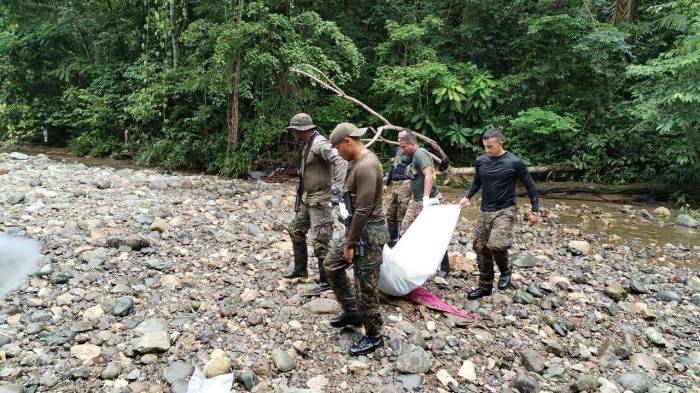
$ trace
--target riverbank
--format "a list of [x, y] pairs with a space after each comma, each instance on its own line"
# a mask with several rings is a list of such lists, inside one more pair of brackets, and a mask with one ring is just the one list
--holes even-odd
[[[0, 231], [32, 237], [43, 242], [42, 270], [0, 304], [0, 376], [8, 391], [52, 391], [182, 392], [193, 366], [203, 367], [214, 349], [223, 350], [240, 382], [235, 389], [262, 392], [349, 392], [450, 391], [574, 391], [696, 392], [700, 377], [700, 353], [696, 349], [700, 324], [700, 277], [690, 261], [700, 256], [697, 230], [686, 228], [690, 240], [649, 245], [617, 235], [590, 231], [579, 223], [566, 223], [572, 207], [565, 203], [545, 205], [551, 210], [545, 222], [532, 229], [520, 221], [516, 226], [514, 288], [479, 301], [467, 301], [466, 292], [476, 284], [474, 256], [470, 249], [474, 222], [468, 215], [460, 220], [449, 249], [460, 269], [443, 280], [432, 280], [427, 287], [450, 303], [482, 314], [484, 326], [460, 328], [455, 319], [393, 299], [384, 302], [386, 348], [366, 357], [352, 358], [345, 353], [358, 331], [332, 329], [327, 321], [338, 309], [331, 295], [313, 301], [301, 295], [315, 283], [279, 280], [292, 256], [285, 225], [292, 216], [292, 185], [234, 180], [212, 176], [171, 174], [128, 168], [90, 167], [80, 163], [54, 161], [42, 155], [16, 160], [0, 153]], [[624, 217], [653, 220], [633, 205], [624, 212]], [[604, 212], [582, 209], [580, 216], [606, 217]]]

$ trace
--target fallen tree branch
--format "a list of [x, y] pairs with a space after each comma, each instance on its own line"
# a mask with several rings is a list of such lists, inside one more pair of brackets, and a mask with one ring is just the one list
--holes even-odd
[[[617, 185], [612, 185], [593, 183], [567, 182], [546, 182], [537, 184], [540, 195], [553, 194], [566, 194], [575, 193], [598, 194], [608, 195], [612, 194], [633, 195], [649, 195], [659, 197], [666, 198], [677, 192], [685, 193], [695, 197], [700, 197], [700, 184], [672, 185], [648, 183]], [[526, 190], [519, 188], [517, 192], [520, 195], [526, 195]]]

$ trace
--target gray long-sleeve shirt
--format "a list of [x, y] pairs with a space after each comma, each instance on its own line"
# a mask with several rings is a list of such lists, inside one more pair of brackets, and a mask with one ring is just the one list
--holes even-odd
[[532, 206], [533, 213], [539, 211], [539, 203], [537, 187], [523, 162], [516, 156], [508, 151], [500, 156], [494, 157], [485, 154], [477, 158], [474, 165], [476, 172], [474, 180], [466, 193], [466, 198], [471, 199], [479, 189], [483, 187], [480, 207], [482, 211], [497, 211], [515, 205], [516, 199], [515, 186], [518, 179], [522, 180], [527, 190]]

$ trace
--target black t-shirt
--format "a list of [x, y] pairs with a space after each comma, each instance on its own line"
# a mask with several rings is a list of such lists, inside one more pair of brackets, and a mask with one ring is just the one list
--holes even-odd
[[482, 188], [481, 211], [497, 211], [515, 205], [516, 199], [515, 186], [518, 179], [522, 180], [526, 188], [532, 204], [532, 211], [539, 212], [539, 204], [537, 188], [524, 163], [516, 156], [508, 151], [495, 158], [485, 154], [477, 158], [474, 165], [476, 174], [472, 183], [465, 196], [470, 200], [480, 188]]

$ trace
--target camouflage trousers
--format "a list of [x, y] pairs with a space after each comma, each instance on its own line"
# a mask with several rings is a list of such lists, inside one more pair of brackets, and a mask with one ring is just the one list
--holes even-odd
[[314, 252], [319, 261], [323, 261], [328, 253], [333, 231], [333, 225], [332, 208], [329, 202], [320, 202], [318, 203], [302, 204], [301, 208], [289, 225], [289, 231], [290, 237], [293, 243], [303, 244], [304, 250], [307, 246], [307, 234], [310, 234], [311, 242]]
[[[408, 204], [406, 211], [402, 220], [400, 224], [400, 233], [402, 236], [419, 215], [423, 209], [423, 205], [422, 200], [416, 200], [411, 198]], [[441, 201], [442, 197], [439, 193], [436, 198], [440, 199]]]
[[412, 193], [410, 187], [410, 180], [404, 180], [402, 181], [393, 181], [389, 186], [385, 196], [384, 206], [386, 206], [386, 219], [389, 233], [392, 238], [397, 238], [399, 234], [399, 229], [409, 204], [412, 199]]
[[385, 223], [368, 223], [362, 235], [364, 243], [364, 257], [356, 257], [357, 268], [354, 279], [354, 292], [352, 288], [345, 270], [351, 265], [343, 258], [343, 239], [339, 239], [333, 242], [329, 253], [324, 262], [324, 268], [337, 300], [345, 313], [359, 313], [367, 335], [374, 336], [379, 334], [382, 326], [377, 285], [379, 280], [380, 266], [382, 262], [382, 250], [384, 245], [388, 240], [388, 234]]
[[494, 278], [494, 261], [501, 273], [511, 271], [511, 265], [508, 256], [508, 249], [512, 246], [513, 230], [513, 226], [516, 219], [516, 212], [515, 205], [504, 209], [492, 212], [487, 212], [481, 211], [477, 220], [476, 233], [473, 244], [473, 248], [477, 255], [477, 262], [480, 274], [479, 283], [481, 287], [492, 287]]

